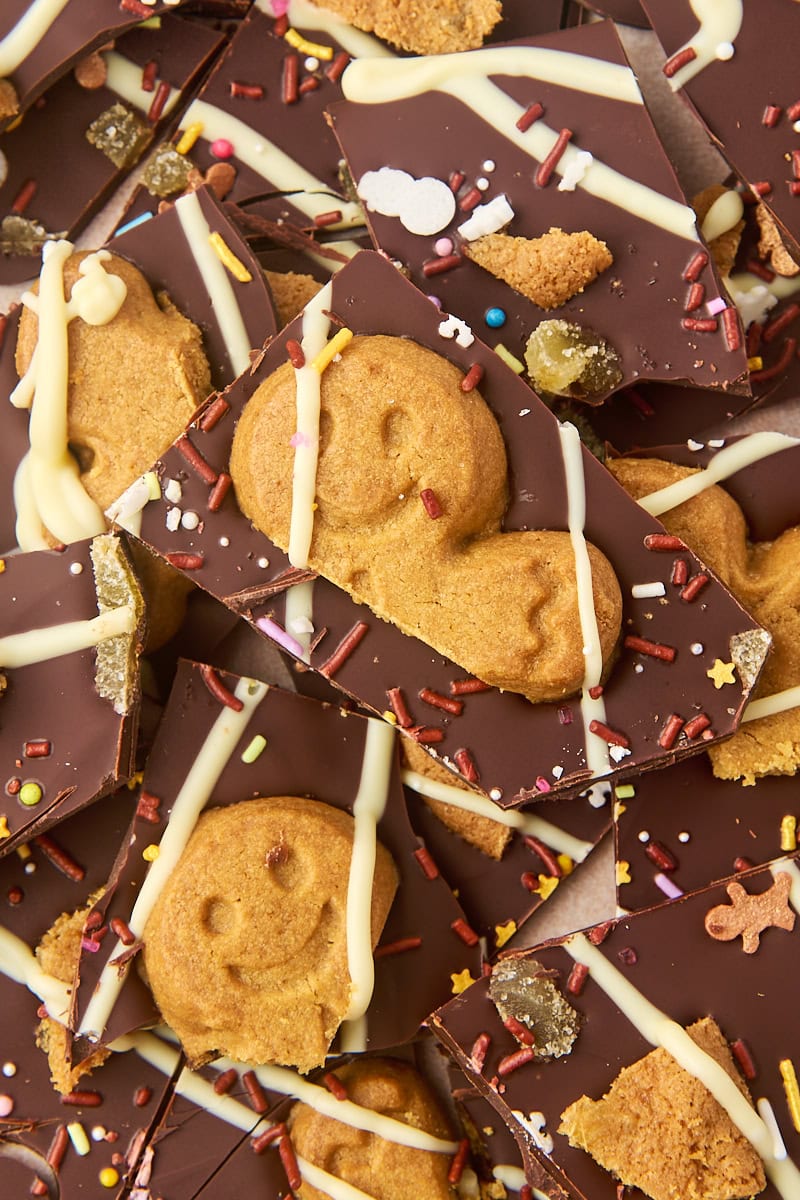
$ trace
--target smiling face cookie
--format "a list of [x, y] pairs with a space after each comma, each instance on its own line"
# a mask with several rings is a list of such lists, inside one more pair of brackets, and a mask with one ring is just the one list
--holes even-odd
[[[262, 797], [204, 813], [144, 928], [144, 960], [148, 981], [165, 1020], [175, 1029], [192, 1063], [224, 1053], [244, 1061], [293, 1065], [304, 1071], [322, 1063], [350, 1003], [351, 987], [347, 953], [346, 912], [354, 823], [348, 813], [302, 797]], [[397, 878], [389, 853], [378, 844], [372, 899], [372, 947], [377, 943], [394, 896]]]
[[[404, 338], [356, 337], [322, 375], [318, 460], [309, 564], [407, 634], [419, 637], [484, 681], [539, 701], [559, 699], [580, 689], [585, 673], [574, 551], [568, 533], [549, 531], [501, 533], [501, 520], [507, 504], [507, 464], [504, 444], [496, 420], [476, 389], [463, 391], [461, 372], [447, 360]], [[297, 380], [294, 368], [286, 363], [259, 387], [239, 420], [231, 456], [231, 470], [241, 510], [280, 547], [289, 547], [293, 516], [292, 479], [297, 441]], [[614, 571], [601, 553], [589, 545], [590, 581], [604, 663], [608, 663], [619, 634], [622, 602]]]

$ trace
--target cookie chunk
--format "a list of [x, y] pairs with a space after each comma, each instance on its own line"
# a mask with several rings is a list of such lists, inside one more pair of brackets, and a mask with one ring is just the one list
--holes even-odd
[[279, 324], [282, 328], [298, 315], [309, 301], [315, 296], [322, 286], [313, 276], [292, 271], [274, 271], [265, 269], [264, 273], [276, 308]]
[[[582, 1148], [626, 1186], [637, 1187], [654, 1200], [735, 1200], [756, 1195], [767, 1185], [761, 1159], [704, 1085], [684, 1070], [666, 1050], [659, 1048], [620, 1072], [606, 1095], [598, 1102], [584, 1096], [564, 1111], [559, 1132], [567, 1135], [571, 1145]], [[686, 1030], [695, 1043], [725, 1069], [744, 1095], [748, 1095], [722, 1033], [712, 1018], [704, 1018]]]
[[[322, 375], [319, 453], [309, 565], [408, 634], [418, 637], [487, 683], [523, 694], [533, 701], [557, 700], [580, 689], [585, 669], [574, 553], [568, 533], [547, 531], [500, 533], [508, 496], [505, 446], [493, 415], [477, 390], [462, 391], [460, 371], [445, 359], [406, 339], [377, 336], [356, 337]], [[283, 549], [289, 545], [296, 418], [296, 375], [289, 362], [276, 370], [255, 392], [238, 422], [229, 465], [241, 511]], [[608, 664], [621, 626], [621, 596], [612, 567], [597, 549], [589, 545], [594, 603], [604, 663]]]
[[557, 228], [552, 228], [540, 238], [513, 237], [505, 233], [488, 234], [462, 246], [466, 256], [545, 310], [560, 307], [590, 284], [614, 262], [606, 244], [586, 231], [569, 233]]
[[370, 32], [400, 48], [418, 54], [443, 54], [478, 48], [501, 18], [500, 0], [431, 0], [423, 5], [404, 0], [326, 0], [324, 7], [340, 15], [357, 28]]
[[[453, 1194], [447, 1179], [452, 1157], [446, 1154], [406, 1147], [343, 1124], [314, 1110], [303, 1102], [293, 1106], [288, 1123], [294, 1148], [304, 1159], [378, 1200], [448, 1200]], [[346, 1090], [348, 1099], [359, 1105], [444, 1139], [453, 1138], [450, 1123], [422, 1076], [410, 1064], [389, 1058], [358, 1059], [333, 1072]], [[327, 1200], [327, 1195], [305, 1181], [297, 1193], [303, 1200]]]
[[[192, 1064], [223, 1054], [248, 1062], [293, 1065], [303, 1072], [323, 1063], [332, 1040], [349, 1007], [350, 992], [345, 921], [354, 821], [347, 813], [301, 797], [260, 797], [204, 813], [144, 928], [144, 963], [148, 981], [164, 1018], [177, 1033]], [[389, 854], [378, 844], [372, 898], [372, 946], [376, 945], [396, 891], [397, 875]]]

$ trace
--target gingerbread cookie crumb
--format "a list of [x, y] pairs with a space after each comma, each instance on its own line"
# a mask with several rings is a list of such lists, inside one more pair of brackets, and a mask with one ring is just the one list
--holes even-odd
[[449, 53], [479, 48], [502, 16], [500, 0], [433, 0], [421, 5], [412, 0], [325, 0], [324, 6], [361, 30], [370, 32], [402, 49], [423, 55]]
[[16, 116], [19, 111], [19, 99], [15, 88], [12, 82], [7, 79], [0, 79], [0, 118], [5, 119]]
[[[745, 223], [744, 219], [740, 219], [736, 224], [708, 242], [708, 247], [719, 273], [723, 276], [728, 276], [733, 269]], [[730, 189], [721, 184], [708, 186], [693, 199], [692, 205], [697, 216], [698, 224], [702, 225], [711, 209]]]
[[560, 307], [590, 284], [613, 263], [613, 258], [606, 244], [586, 231], [568, 233], [554, 227], [541, 237], [531, 239], [500, 233], [489, 234], [463, 245], [463, 251], [466, 256], [545, 310]]
[[280, 326], [285, 326], [304, 309], [307, 303], [321, 290], [322, 284], [310, 275], [297, 273], [292, 271], [280, 272], [265, 269], [264, 273], [274, 301]]
[[769, 211], [763, 203], [759, 203], [756, 207], [756, 218], [758, 223], [760, 234], [758, 249], [760, 257], [768, 262], [776, 274], [785, 277], [792, 277], [800, 273], [800, 265], [795, 260], [784, 243], [777, 224]]

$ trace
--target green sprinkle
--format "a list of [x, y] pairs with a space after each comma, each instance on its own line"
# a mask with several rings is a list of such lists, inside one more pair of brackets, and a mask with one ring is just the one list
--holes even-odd
[[41, 786], [34, 782], [27, 782], [20, 788], [19, 795], [19, 799], [22, 804], [27, 807], [32, 807], [37, 805], [43, 798], [43, 792]]
[[247, 764], [251, 764], [257, 760], [267, 745], [266, 739], [261, 734], [255, 735], [241, 756], [241, 760]]
[[632, 799], [635, 795], [635, 789], [633, 785], [629, 784], [622, 784], [615, 787], [615, 795], [617, 799], [621, 800]]
[[525, 370], [524, 364], [511, 353], [502, 343], [497, 343], [494, 348], [497, 354], [516, 374], [521, 375]]

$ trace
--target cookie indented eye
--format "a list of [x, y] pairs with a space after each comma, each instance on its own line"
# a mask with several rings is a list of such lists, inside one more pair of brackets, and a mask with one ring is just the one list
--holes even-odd
[[412, 434], [412, 422], [402, 408], [392, 406], [383, 417], [381, 428], [381, 439], [386, 453], [395, 456], [399, 454], [404, 446], [413, 445], [414, 441]]
[[217, 936], [226, 936], [231, 934], [239, 923], [240, 917], [235, 904], [221, 897], [208, 897], [203, 904], [200, 916], [201, 923], [208, 932]]

